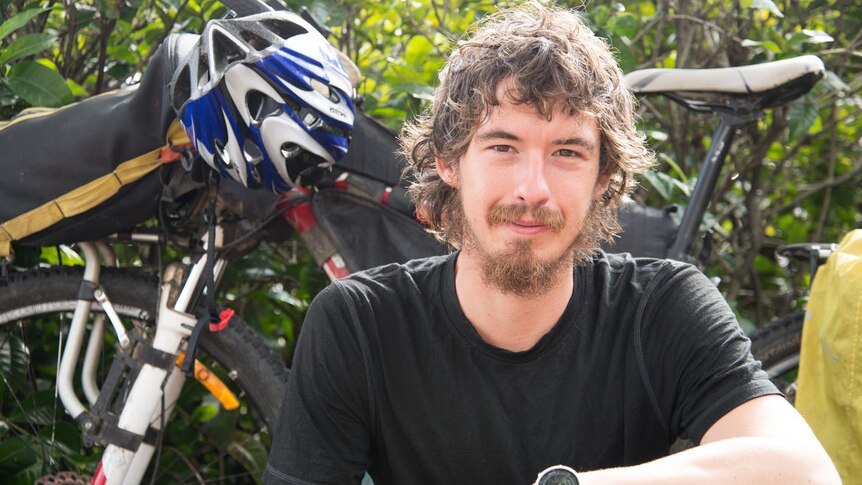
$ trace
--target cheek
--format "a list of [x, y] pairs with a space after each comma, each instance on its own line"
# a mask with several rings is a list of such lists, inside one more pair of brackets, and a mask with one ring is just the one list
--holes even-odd
[[592, 187], [588, 186], [582, 186], [575, 190], [569, 187], [558, 193], [562, 196], [559, 200], [561, 203], [560, 207], [567, 221], [580, 226], [589, 213], [593, 199], [594, 201]]

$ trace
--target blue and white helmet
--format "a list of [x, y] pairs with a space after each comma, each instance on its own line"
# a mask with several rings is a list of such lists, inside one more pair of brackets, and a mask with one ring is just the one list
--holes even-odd
[[189, 53], [182, 58], [174, 72], [170, 87], [173, 106], [198, 153], [213, 168], [247, 187], [263, 187], [282, 193], [301, 181], [300, 177], [310, 168], [330, 166], [346, 154], [354, 123], [353, 86], [339, 54], [314, 27], [295, 14], [280, 11], [263, 13], [246, 17], [210, 21]]

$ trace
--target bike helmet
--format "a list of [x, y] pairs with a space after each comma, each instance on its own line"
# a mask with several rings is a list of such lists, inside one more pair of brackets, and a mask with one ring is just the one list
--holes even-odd
[[353, 87], [338, 53], [315, 28], [295, 14], [280, 11], [263, 13], [246, 17], [210, 21], [191, 49], [179, 62], [171, 80], [170, 91], [173, 106], [190, 139], [200, 155], [211, 167], [247, 187], [265, 187], [277, 192], [287, 191], [316, 168], [328, 167], [345, 155], [353, 128], [354, 108], [351, 98]]

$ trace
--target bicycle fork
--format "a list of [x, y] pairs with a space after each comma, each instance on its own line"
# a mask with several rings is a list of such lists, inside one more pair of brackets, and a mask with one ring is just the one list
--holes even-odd
[[[105, 291], [99, 284], [99, 253], [108, 262], [113, 262], [113, 253], [105, 243], [80, 243], [85, 259], [85, 273], [65, 348], [58, 369], [58, 393], [66, 410], [82, 427], [86, 436], [92, 440], [96, 433], [107, 445], [91, 484], [139, 484], [155, 451], [154, 437], [163, 421], [167, 421], [185, 381], [185, 376], [175, 363], [178, 355], [197, 322], [196, 318], [186, 312], [197, 293], [207, 260], [206, 254], [202, 255], [191, 268], [183, 284], [183, 266], [175, 263], [166, 268], [160, 293], [155, 334], [151, 343], [144, 342], [143, 349], [133, 357], [129, 354], [130, 340]], [[95, 384], [96, 357], [101, 349], [105, 317], [100, 314], [94, 319], [92, 333], [87, 347], [82, 374], [82, 387], [92, 409], [88, 412], [75, 393], [72, 379], [84, 338], [85, 329], [93, 301], [93, 296], [100, 304], [111, 323], [119, 342], [118, 354], [101, 391]], [[107, 413], [115, 391], [128, 374], [134, 381], [123, 401], [119, 418]], [[214, 266], [216, 277], [223, 271], [226, 261], [218, 258]], [[217, 247], [220, 243], [221, 230], [217, 227]], [[162, 416], [162, 397], [166, 414]]]

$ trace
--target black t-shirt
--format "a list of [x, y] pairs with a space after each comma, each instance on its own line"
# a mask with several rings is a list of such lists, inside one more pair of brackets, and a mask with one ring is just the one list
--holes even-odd
[[380, 267], [336, 282], [319, 295], [309, 309], [299, 342], [265, 478], [268, 483], [319, 484], [358, 483], [367, 469], [377, 484], [531, 484], [540, 470], [561, 463], [579, 470], [635, 465], [666, 455], [678, 436], [697, 443], [709, 427], [730, 410], [752, 398], [778, 392], [750, 354], [750, 345], [718, 290], [695, 268], [679, 263], [602, 253], [574, 271], [574, 294], [559, 321], [533, 348], [519, 353], [497, 348], [484, 341], [463, 314], [455, 290], [454, 266], [457, 254]]

